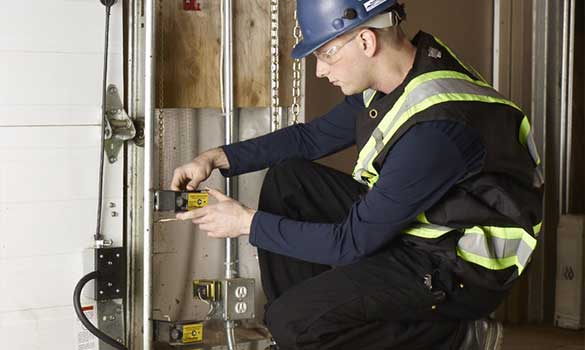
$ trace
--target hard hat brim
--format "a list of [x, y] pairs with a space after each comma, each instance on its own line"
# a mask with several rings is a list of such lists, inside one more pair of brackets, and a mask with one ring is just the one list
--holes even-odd
[[305, 57], [334, 39], [354, 29], [361, 27], [368, 28], [366, 27], [379, 28], [391, 27], [395, 24], [392, 19], [392, 14], [388, 13], [384, 13], [375, 17], [369, 21], [361, 24], [357, 24], [353, 26], [350, 26], [341, 32], [336, 33], [325, 39], [317, 42], [307, 42], [307, 40], [301, 40], [293, 49], [291, 55], [293, 59], [299, 59]]

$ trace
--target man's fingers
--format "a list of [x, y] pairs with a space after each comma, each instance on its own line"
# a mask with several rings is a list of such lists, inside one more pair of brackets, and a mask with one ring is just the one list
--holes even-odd
[[232, 199], [221, 192], [217, 190], [207, 187], [206, 189], [208, 192], [210, 194], [220, 202], [229, 200]]
[[206, 215], [207, 213], [206, 207], [202, 208], [195, 209], [187, 212], [182, 213], [178, 213], [176, 216], [177, 219], [184, 220], [191, 220], [198, 219]]
[[193, 181], [193, 180], [187, 184], [186, 188], [188, 191], [192, 191], [196, 190], [199, 184], [199, 182], [197, 181]]
[[176, 191], [180, 191], [181, 182], [180, 177], [174, 176], [171, 185], [171, 190]]

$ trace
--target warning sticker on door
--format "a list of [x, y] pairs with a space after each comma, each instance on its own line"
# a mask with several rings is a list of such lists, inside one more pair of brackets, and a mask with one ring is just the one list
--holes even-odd
[[[80, 321], [76, 318], [74, 333], [76, 337], [75, 343], [76, 345], [76, 350], [98, 350], [98, 342], [97, 338], [86, 329]], [[97, 317], [95, 307], [94, 305], [88, 305], [82, 307], [83, 312], [91, 323], [95, 325], [97, 321]]]

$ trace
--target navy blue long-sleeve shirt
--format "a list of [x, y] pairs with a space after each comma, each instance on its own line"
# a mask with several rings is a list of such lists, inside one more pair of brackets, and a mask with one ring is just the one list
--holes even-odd
[[[390, 150], [382, 167], [379, 179], [370, 191], [353, 205], [344, 221], [339, 223], [311, 223], [292, 220], [281, 216], [259, 211], [254, 216], [251, 227], [250, 243], [263, 249], [304, 260], [323, 264], [340, 265], [352, 263], [374, 253], [385, 246], [421, 213], [428, 209], [462, 178], [480, 167], [485, 154], [485, 149], [478, 134], [461, 123], [442, 120], [421, 123], [414, 126], [402, 136]], [[293, 157], [315, 160], [355, 144], [355, 118], [364, 107], [358, 95], [348, 97], [325, 115], [309, 123], [288, 127], [267, 135], [223, 147], [230, 164], [230, 169], [222, 174], [229, 176], [259, 170]]]

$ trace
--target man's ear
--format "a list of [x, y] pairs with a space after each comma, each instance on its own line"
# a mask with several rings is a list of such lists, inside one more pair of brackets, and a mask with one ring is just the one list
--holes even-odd
[[358, 35], [359, 46], [363, 53], [368, 57], [372, 57], [376, 53], [378, 44], [376, 34], [373, 30], [369, 29], [363, 29]]

